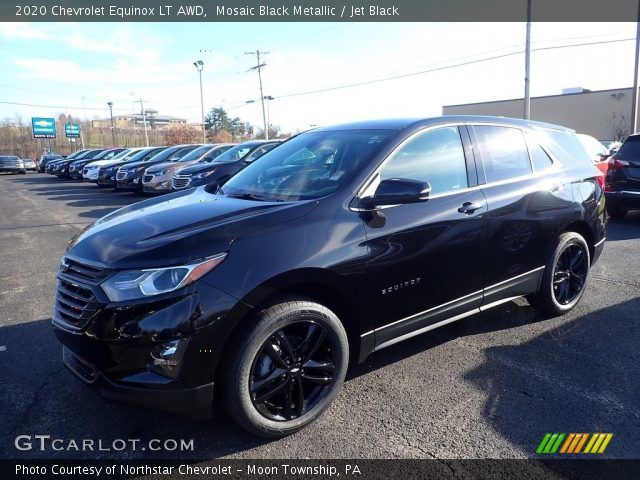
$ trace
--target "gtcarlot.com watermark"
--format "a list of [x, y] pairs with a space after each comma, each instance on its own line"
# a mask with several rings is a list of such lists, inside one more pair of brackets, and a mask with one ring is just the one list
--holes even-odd
[[59, 452], [89, 452], [93, 451], [101, 452], [141, 451], [174, 452], [195, 451], [194, 439], [155, 439], [143, 440], [139, 438], [133, 438], [106, 440], [102, 439], [77, 439], [57, 438], [50, 435], [18, 435], [14, 441], [14, 445], [17, 450], [24, 451]]

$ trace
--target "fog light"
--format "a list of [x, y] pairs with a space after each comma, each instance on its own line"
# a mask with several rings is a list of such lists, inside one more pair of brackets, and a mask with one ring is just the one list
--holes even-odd
[[188, 339], [184, 339], [174, 340], [157, 345], [151, 350], [150, 359], [148, 366], [151, 371], [174, 379], [179, 376], [183, 358], [188, 343]]

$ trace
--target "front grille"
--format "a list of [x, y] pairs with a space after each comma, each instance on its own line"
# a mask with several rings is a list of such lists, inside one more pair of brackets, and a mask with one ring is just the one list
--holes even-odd
[[70, 277], [76, 278], [80, 280], [89, 281], [92, 283], [98, 283], [106, 278], [110, 274], [109, 270], [98, 267], [82, 264], [68, 258], [64, 258], [61, 267], [61, 272]]
[[144, 175], [142, 179], [143, 184], [144, 183], [147, 183], [151, 181], [153, 179], [153, 175]]
[[122, 180], [126, 177], [127, 173], [128, 172], [124, 172], [118, 171], [116, 175], [116, 180]]
[[98, 307], [98, 303], [96, 298], [91, 289], [79, 285], [60, 278], [57, 283], [57, 294], [55, 303], [54, 318], [54, 322], [72, 330], [79, 330], [85, 327], [95, 313]]
[[186, 176], [174, 176], [172, 180], [172, 187], [175, 189], [182, 189], [187, 187], [190, 182], [191, 178], [192, 177]]

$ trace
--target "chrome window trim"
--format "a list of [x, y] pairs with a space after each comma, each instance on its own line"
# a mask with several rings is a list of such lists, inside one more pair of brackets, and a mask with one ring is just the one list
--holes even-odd
[[[447, 123], [426, 127], [415, 132], [405, 139], [385, 157], [381, 163], [367, 178], [357, 192], [353, 199], [361, 199], [366, 195], [367, 191], [375, 182], [379, 173], [395, 152], [416, 136], [431, 130], [449, 127], [457, 127], [490, 126], [519, 129], [523, 135], [532, 170], [529, 174], [498, 181], [482, 183], [471, 187], [430, 195], [429, 200], [477, 190], [487, 187], [498, 186], [523, 180], [540, 178], [552, 173], [563, 170], [563, 165], [538, 137], [539, 133], [535, 128], [525, 129], [523, 127], [493, 122], [480, 122]], [[529, 148], [528, 136], [538, 144], [552, 161], [552, 165], [547, 169], [536, 171]], [[470, 138], [473, 155], [481, 159], [481, 155], [477, 150], [476, 144]], [[359, 212], [368, 210], [350, 206], [350, 210]], [[378, 210], [395, 207], [400, 205], [379, 206]], [[464, 144], [461, 136], [461, 144]], [[465, 156], [465, 161], [469, 160]]]

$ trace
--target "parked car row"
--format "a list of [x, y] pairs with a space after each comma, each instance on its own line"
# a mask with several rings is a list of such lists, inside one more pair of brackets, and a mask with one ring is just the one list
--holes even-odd
[[81, 150], [65, 158], [54, 156], [42, 157], [41, 162], [41, 171], [58, 177], [95, 183], [101, 187], [112, 187], [116, 189], [158, 194], [210, 184], [221, 185], [238, 172], [278, 144], [280, 140], [255, 140], [237, 144], [188, 144], [165, 147], [111, 148]]

